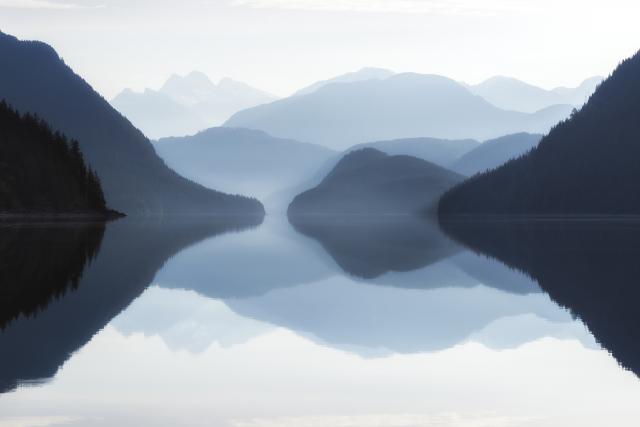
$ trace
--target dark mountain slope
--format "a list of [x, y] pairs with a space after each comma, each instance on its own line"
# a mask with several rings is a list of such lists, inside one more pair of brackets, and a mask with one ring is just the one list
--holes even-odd
[[85, 158], [101, 179], [108, 205], [114, 209], [127, 213], [262, 213], [262, 208], [258, 201], [230, 196], [206, 189], [187, 180], [170, 170], [156, 154], [150, 142], [61, 60], [51, 47], [41, 42], [20, 41], [12, 36], [0, 33], [0, 55], [3, 59], [3, 65], [0, 69], [0, 96], [20, 111], [36, 113], [54, 128], [63, 132], [70, 138], [78, 140]]
[[33, 116], [28, 115], [22, 116], [11, 108], [4, 102], [0, 102], [0, 213], [58, 213], [67, 212], [101, 214], [108, 213], [99, 179], [93, 171], [87, 168], [76, 141], [70, 142], [62, 135], [53, 133], [46, 123]]
[[444, 195], [440, 204], [440, 212], [445, 215], [452, 214], [584, 215], [640, 214], [640, 168], [638, 162], [640, 154], [640, 53], [619, 65], [610, 77], [599, 86], [586, 105], [569, 119], [559, 124], [545, 137], [533, 151], [490, 172], [479, 175], [461, 184]]
[[522, 156], [535, 147], [543, 136], [539, 134], [517, 133], [519, 134], [508, 135], [492, 140], [486, 141], [476, 147], [463, 155], [449, 166], [449, 168], [463, 175], [469, 176], [495, 168], [505, 163], [509, 160]]
[[390, 156], [371, 148], [365, 148], [345, 155], [318, 186], [295, 197], [288, 210], [289, 215], [304, 214], [411, 214], [430, 208], [432, 203], [447, 189], [461, 180], [462, 176], [426, 161], [408, 156]]

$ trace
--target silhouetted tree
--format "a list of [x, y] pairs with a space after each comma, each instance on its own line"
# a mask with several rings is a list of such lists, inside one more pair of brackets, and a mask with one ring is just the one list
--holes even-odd
[[26, 114], [22, 116], [3, 100], [0, 104], [0, 211], [11, 212], [103, 212], [107, 211], [104, 195], [97, 175], [85, 163], [77, 141], [68, 141], [66, 137], [58, 132], [53, 132], [49, 125], [34, 115]]

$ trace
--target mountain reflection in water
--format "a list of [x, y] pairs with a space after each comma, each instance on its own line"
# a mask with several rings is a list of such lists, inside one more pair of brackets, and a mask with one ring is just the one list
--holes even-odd
[[158, 269], [172, 256], [184, 248], [207, 237], [256, 224], [252, 218], [218, 222], [202, 219], [144, 220], [126, 219], [104, 225], [100, 223], [0, 224], [0, 238], [2, 254], [0, 270], [3, 298], [1, 320], [13, 319], [0, 333], [0, 390], [11, 390], [19, 381], [28, 382], [45, 380], [53, 376], [70, 355], [84, 345], [115, 316], [119, 313], [149, 285]]
[[475, 251], [494, 257], [509, 266], [525, 273], [536, 281], [551, 298], [585, 323], [598, 342], [612, 353], [621, 365], [640, 376], [640, 312], [637, 307], [640, 296], [640, 220], [600, 219], [565, 221], [548, 219], [535, 221], [515, 220], [472, 221], [442, 221], [443, 228], [453, 237]]
[[[411, 397], [429, 392], [429, 383], [441, 374], [440, 391], [430, 399], [436, 403], [458, 390], [455, 401], [472, 402], [459, 393], [483, 387], [499, 394], [500, 382], [510, 394], [499, 399], [525, 398], [518, 393], [545, 393], [550, 381], [558, 381], [558, 392], [591, 381], [611, 380], [601, 391], [625, 397], [617, 400], [621, 409], [640, 392], [640, 383], [631, 385], [613, 359], [599, 348], [594, 337], [624, 366], [636, 371], [634, 280], [640, 229], [633, 223], [616, 224], [444, 223], [408, 217], [292, 219], [293, 225], [280, 218], [267, 217], [263, 224], [193, 219], [121, 220], [106, 224], [72, 224], [0, 226], [3, 284], [2, 318], [5, 326], [0, 332], [0, 388], [7, 393], [0, 397], [0, 410], [14, 414], [31, 413], [33, 390], [19, 385], [37, 383], [49, 402], [63, 402], [76, 413], [98, 420], [107, 406], [117, 413], [100, 422], [79, 421], [68, 425], [133, 425], [145, 419], [152, 425], [178, 425], [176, 419], [127, 404], [122, 411], [103, 402], [103, 396], [119, 400], [119, 384], [128, 384], [128, 398], [154, 404], [154, 396], [166, 393], [164, 406], [182, 414], [186, 406], [215, 397], [219, 402], [198, 407], [216, 425], [245, 426], [234, 418], [252, 415], [288, 415], [292, 405], [306, 405], [310, 413], [321, 410], [310, 402], [331, 406], [352, 400], [355, 408], [373, 408], [387, 401], [406, 411], [425, 406]], [[566, 381], [553, 372], [564, 372], [569, 350], [572, 365], [586, 376], [580, 380]], [[70, 390], [79, 390], [95, 406], [81, 409], [63, 397]], [[88, 368], [99, 392], [83, 390]], [[472, 405], [488, 410], [493, 406], [483, 397]], [[550, 377], [543, 385], [531, 383], [546, 372]], [[254, 403], [275, 396], [268, 406]], [[524, 405], [510, 415], [525, 415]], [[428, 379], [416, 373], [431, 370]]]

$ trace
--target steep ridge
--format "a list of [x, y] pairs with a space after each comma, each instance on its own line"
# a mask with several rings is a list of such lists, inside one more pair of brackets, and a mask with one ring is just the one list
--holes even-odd
[[0, 32], [0, 56], [6, 59], [0, 70], [0, 99], [4, 99], [19, 111], [35, 113], [46, 121], [54, 128], [66, 134], [69, 138], [78, 140], [85, 158], [101, 179], [107, 203], [111, 208], [129, 214], [173, 214], [177, 213], [204, 214], [261, 214], [264, 210], [258, 201], [246, 198], [231, 196], [204, 188], [187, 180], [168, 168], [156, 154], [148, 139], [115, 110], [81, 78], [68, 67], [50, 46], [40, 42], [20, 41], [13, 37]]
[[640, 128], [638, 120], [640, 116], [640, 53], [620, 64], [610, 77], [601, 84], [585, 106], [579, 111], [575, 111], [570, 118], [557, 125], [531, 152], [496, 169], [469, 179], [445, 194], [440, 203], [440, 213], [446, 215], [640, 215], [640, 194], [639, 190], [640, 175], [637, 160], [640, 155]]

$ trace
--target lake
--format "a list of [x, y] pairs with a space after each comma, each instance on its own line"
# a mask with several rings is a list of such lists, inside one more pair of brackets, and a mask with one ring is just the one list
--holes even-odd
[[640, 222], [628, 220], [442, 222], [409, 217], [291, 218], [268, 216], [261, 222], [255, 219], [213, 220], [186, 218], [140, 220], [128, 218], [107, 223], [4, 223], [0, 225], [0, 326], [0, 427], [86, 426], [359, 427], [496, 427], [637, 426], [640, 415], [640, 313], [637, 309], [640, 280]]

